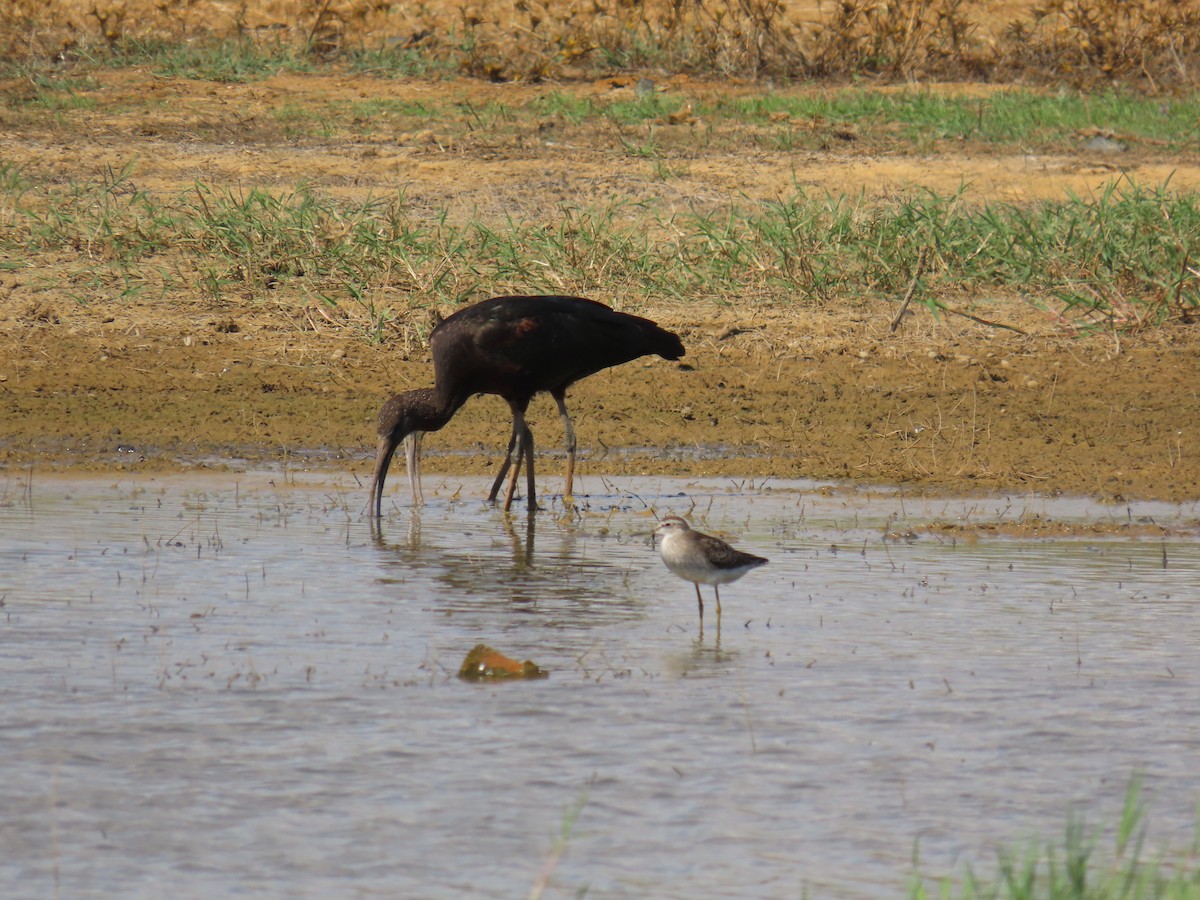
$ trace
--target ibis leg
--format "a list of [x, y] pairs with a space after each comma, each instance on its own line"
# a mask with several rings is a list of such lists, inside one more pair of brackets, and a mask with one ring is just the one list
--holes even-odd
[[533, 510], [537, 509], [534, 467], [534, 441], [531, 430], [525, 425], [523, 438], [526, 445], [525, 462], [527, 481], [528, 509]]
[[413, 432], [404, 438], [406, 467], [409, 479], [411, 500], [413, 506], [422, 506], [424, 502], [420, 471], [421, 453], [421, 447], [423, 432]]
[[519, 440], [516, 462], [511, 474], [503, 508], [506, 511], [510, 509], [520, 471], [523, 462], [527, 468], [527, 472], [532, 472], [532, 439], [531, 435], [526, 439], [528, 432], [528, 427], [525, 422], [524, 410], [514, 405], [512, 409], [513, 419], [513, 434], [514, 440]]
[[553, 395], [563, 422], [567, 455], [565, 483], [563, 494], [565, 498], [573, 494], [573, 478], [576, 454], [576, 437], [572, 422], [565, 403], [565, 392], [554, 392]]
[[515, 491], [516, 484], [524, 461], [525, 453], [524, 441], [520, 441], [517, 446], [515, 461], [510, 475], [503, 508], [507, 511], [510, 508]]
[[495, 479], [487, 500], [494, 503], [497, 499], [500, 488], [513, 462], [513, 452], [517, 445], [519, 430], [518, 421], [514, 414], [513, 426], [504, 461]]

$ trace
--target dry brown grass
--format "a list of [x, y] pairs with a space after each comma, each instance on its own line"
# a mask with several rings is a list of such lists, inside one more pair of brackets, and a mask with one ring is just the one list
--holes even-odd
[[812, 29], [810, 68], [813, 74], [839, 76], [867, 70], [899, 79], [928, 75], [974, 76], [988, 69], [994, 61], [993, 49], [979, 37], [980, 28], [967, 0], [913, 0], [905, 4], [874, 3], [861, 0], [839, 0], [831, 16]]
[[1192, 0], [1143, 0], [1137, 3], [1115, 3], [1104, 0], [1047, 0], [1034, 9], [1029, 18], [1012, 22], [1006, 31], [1004, 44], [1014, 50], [1013, 66], [1040, 72], [1054, 71], [1090, 80], [1143, 80], [1153, 89], [1162, 84], [1194, 84], [1200, 45], [1200, 4]]
[[1156, 90], [1192, 86], [1200, 57], [1200, 2], [1196, 0], [1144, 0], [1138, 3], [1113, 3], [1108, 0], [1054, 0], [998, 6], [987, 0], [837, 0], [805, 8], [775, 0], [599, 0], [460, 0], [405, 3], [391, 0], [244, 0], [235, 7], [209, 0], [1, 0], [0, 50], [10, 62], [68, 59], [74, 55], [121, 51], [134, 42], [181, 43], [241, 39], [305, 57], [335, 60], [360, 49], [414, 54], [441, 69], [498, 81], [594, 77], [616, 70], [638, 69], [753, 78], [839, 78], [867, 76], [898, 80], [1022, 78], [1082, 85], [1118, 81]]

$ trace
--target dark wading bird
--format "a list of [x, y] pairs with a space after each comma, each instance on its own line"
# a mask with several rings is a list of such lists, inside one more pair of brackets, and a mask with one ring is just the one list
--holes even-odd
[[413, 502], [420, 503], [420, 444], [423, 433], [442, 429], [469, 397], [480, 393], [502, 396], [512, 411], [512, 430], [506, 457], [487, 498], [493, 502], [518, 450], [503, 508], [510, 508], [521, 466], [526, 465], [528, 508], [536, 509], [533, 436], [524, 419], [527, 407], [535, 393], [548, 391], [556, 402], [564, 426], [567, 455], [564, 497], [572, 493], [576, 445], [575, 432], [564, 400], [570, 385], [603, 369], [652, 354], [674, 360], [686, 353], [679, 337], [647, 319], [621, 313], [590, 299], [565, 296], [511, 296], [488, 299], [455, 313], [436, 326], [429, 337], [435, 368], [435, 387], [410, 391], [390, 397], [379, 411], [378, 440], [371, 499], [373, 516], [381, 516], [383, 487], [390, 461], [399, 443], [404, 442]]

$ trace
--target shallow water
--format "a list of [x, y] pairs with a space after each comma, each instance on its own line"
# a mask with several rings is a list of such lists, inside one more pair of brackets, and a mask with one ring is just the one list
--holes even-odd
[[[0, 894], [6, 897], [417, 896], [525, 896], [548, 871], [551, 896], [660, 897], [903, 896], [918, 840], [922, 872], [991, 871], [996, 849], [1059, 837], [1071, 809], [1098, 826], [1115, 824], [1131, 774], [1144, 773], [1151, 848], [1190, 846], [1200, 785], [1198, 549], [1194, 538], [936, 538], [920, 527], [932, 521], [1008, 522], [1037, 514], [1057, 520], [1195, 522], [1198, 507], [1009, 497], [948, 501], [810, 484], [586, 477], [580, 509], [507, 516], [484, 503], [485, 481], [427, 479], [425, 509], [411, 513], [402, 489], [390, 494], [379, 541], [364, 518], [365, 487], [346, 475], [248, 474], [53, 480], [10, 476], [0, 495], [0, 676], [5, 766], [0, 785]], [[653, 512], [680, 514], [772, 562], [725, 589], [721, 635], [710, 600], [701, 641], [693, 587], [667, 573], [648, 541]], [[465, 653], [478, 641], [551, 670], [547, 680], [479, 685], [454, 677]]]

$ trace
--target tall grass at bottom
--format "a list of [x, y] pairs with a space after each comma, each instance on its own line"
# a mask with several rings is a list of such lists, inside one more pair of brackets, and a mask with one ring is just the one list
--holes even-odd
[[[961, 877], [949, 876], [930, 882], [919, 870], [919, 858], [910, 890], [910, 900], [928, 900], [933, 897], [949, 900], [1107, 900], [1193, 900], [1200, 897], [1200, 821], [1190, 847], [1148, 858], [1145, 846], [1146, 834], [1145, 813], [1141, 800], [1141, 777], [1135, 777], [1129, 782], [1120, 821], [1110, 829], [1089, 829], [1081, 815], [1070, 814], [1061, 842], [1034, 843], [1024, 849], [1001, 850], [993, 875], [979, 875], [972, 866]], [[1112, 851], [1103, 846], [1101, 834], [1112, 831]]]

